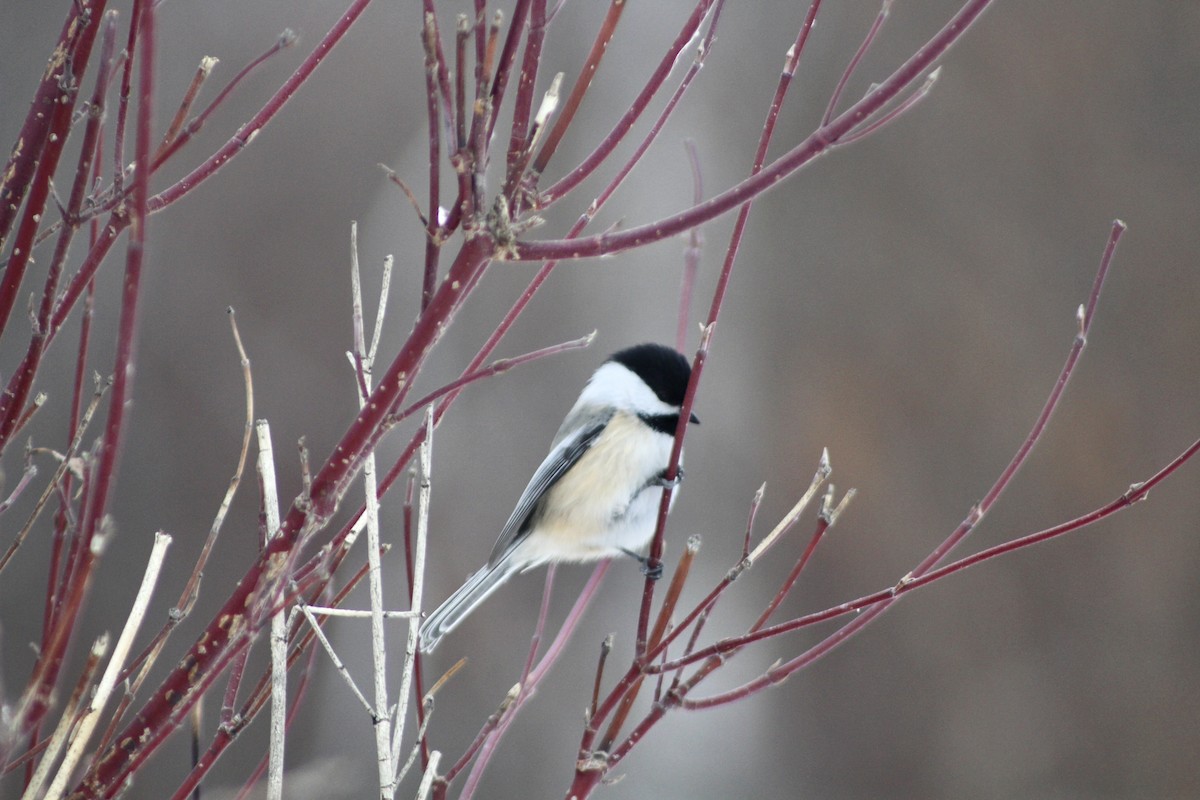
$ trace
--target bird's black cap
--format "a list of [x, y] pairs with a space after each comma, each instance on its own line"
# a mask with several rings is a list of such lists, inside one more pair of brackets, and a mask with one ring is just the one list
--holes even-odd
[[608, 360], [621, 364], [640, 377], [662, 402], [677, 407], [682, 405], [691, 373], [691, 366], [684, 356], [672, 348], [653, 343], [647, 343], [628, 348], [613, 354]]

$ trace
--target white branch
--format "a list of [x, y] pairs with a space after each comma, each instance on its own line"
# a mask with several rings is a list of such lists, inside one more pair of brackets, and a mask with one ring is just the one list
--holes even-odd
[[[314, 614], [329, 616], [352, 618], [370, 618], [374, 612], [370, 610], [354, 609], [349, 609], [312, 605], [307, 606]], [[406, 619], [420, 615], [412, 611], [399, 611], [383, 610], [381, 615], [386, 619]]]
[[[282, 800], [287, 704], [287, 630], [285, 610], [281, 608], [272, 616], [269, 637], [269, 649], [271, 657], [271, 706], [267, 795], [268, 800]], [[257, 465], [266, 529], [264, 547], [280, 534], [280, 517], [273, 450], [268, 420], [260, 419], [255, 422], [258, 451]]]
[[432, 786], [433, 781], [436, 775], [436, 770], [439, 764], [441, 756], [441, 752], [436, 750], [430, 753], [429, 767], [422, 778], [415, 800], [424, 800], [428, 796]]
[[302, 603], [297, 603], [300, 609], [333, 663], [336, 671], [341, 675], [355, 696], [367, 712], [373, 716], [374, 711], [370, 703], [365, 697], [354, 681], [344, 664], [337, 655], [324, 633], [315, 617], [308, 607]]
[[746, 559], [747, 566], [754, 563], [763, 553], [773, 545], [775, 541], [793, 525], [816, 494], [820, 487], [831, 473], [830, 461], [828, 451], [824, 448], [818, 468], [813, 477], [809, 487], [800, 499], [767, 536], [763, 538]]
[[86, 689], [94, 676], [95, 666], [108, 652], [110, 638], [106, 632], [98, 637], [92, 646], [89, 661], [91, 668], [80, 680], [82, 685], [65, 708], [57, 726], [41, 756], [40, 760], [23, 796], [23, 800], [40, 796], [41, 789], [58, 760], [59, 755], [73, 730], [77, 714], [85, 701]]
[[160, 572], [167, 548], [171, 542], [171, 537], [165, 533], [157, 532], [142, 581], [130, 612], [106, 669], [95, 691], [92, 701], [81, 719], [74, 735], [69, 743], [65, 758], [46, 795], [47, 800], [56, 800], [61, 797], [78, 763], [86, 748], [91, 735], [110, 696], [141, 624]]
[[[388, 712], [389, 702], [386, 673], [387, 657], [384, 624], [383, 596], [375, 455], [373, 451], [367, 454], [364, 464], [365, 522], [367, 533], [367, 549], [374, 693], [374, 709], [372, 714], [375, 736], [380, 795], [385, 800], [393, 799], [396, 789], [393, 762], [390, 755], [391, 723]], [[356, 363], [361, 371], [355, 377], [354, 384], [361, 411], [371, 390], [373, 361], [386, 307], [386, 281], [377, 312], [375, 330], [370, 348], [365, 344], [361, 283], [357, 245], [357, 223], [351, 226], [351, 268], [353, 331]]]

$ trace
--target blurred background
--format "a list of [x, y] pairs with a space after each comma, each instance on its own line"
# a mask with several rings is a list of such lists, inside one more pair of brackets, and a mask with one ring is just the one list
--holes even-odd
[[[1058, 414], [1030, 461], [961, 554], [1059, 523], [1104, 504], [1155, 472], [1200, 435], [1200, 269], [1200, 47], [1200, 7], [1196, 3], [1010, 0], [995, 4], [944, 61], [940, 82], [919, 107], [878, 134], [819, 159], [756, 204], [696, 403], [703, 425], [688, 435], [687, 480], [669, 528], [669, 563], [691, 533], [705, 541], [684, 602], [695, 601], [737, 560], [750, 499], [765, 480], [759, 536], [790, 508], [828, 446], [837, 487], [860, 491], [781, 614], [800, 615], [894, 584], [953, 529], [999, 474], [1031, 426], [1067, 354], [1113, 218], [1129, 223], [1080, 364]], [[867, 631], [782, 686], [712, 712], [670, 715], [620, 767], [625, 779], [601, 792], [607, 798], [778, 797], [1189, 797], [1200, 782], [1199, 464], [1191, 463], [1135, 508], [1069, 537], [991, 562], [910, 595]], [[101, 564], [84, 626], [87, 639], [124, 618], [155, 529], [176, 537], [153, 614], [173, 604], [233, 471], [243, 424], [241, 375], [224, 310], [233, 305], [254, 367], [256, 415], [272, 421], [282, 498], [299, 492], [298, 436], [320, 463], [357, 410], [350, 368], [349, 227], [356, 219], [369, 296], [377, 290], [383, 256], [397, 256], [384, 353], [395, 353], [417, 310], [424, 238], [412, 208], [376, 165], [386, 162], [425, 197], [426, 127], [418, 3], [376, 3], [276, 120], [229, 167], [151, 223], [132, 421], [114, 507], [117, 535]], [[684, 240], [673, 240], [613, 258], [561, 265], [500, 349], [509, 356], [599, 330], [592, 349], [538, 362], [467, 391], [436, 435], [428, 600], [436, 604], [480, 564], [584, 379], [610, 351], [644, 340], [673, 340]], [[649, 222], [690, 205], [692, 179], [682, 140], [695, 139], [708, 197], [744, 178], [778, 74], [808, 4], [765, 0], [726, 6], [717, 42], [685, 103], [595, 228]], [[254, 74], [154, 184], [160, 188], [184, 174], [249, 118], [344, 10], [340, 1], [162, 3], [158, 127], [165, 126], [201, 56], [221, 59], [204, 99], [290, 26], [302, 42]], [[632, 562], [616, 564], [563, 661], [510, 731], [480, 790], [485, 798], [561, 796], [569, 783], [601, 638], [616, 631], [615, 665], [629, 658], [642, 577]], [[540, 575], [514, 581], [441, 646], [426, 668], [436, 675], [466, 654], [471, 661], [439, 695], [430, 742], [456, 759], [520, 674], [542, 589]], [[367, 797], [376, 779], [369, 722], [324, 658], [288, 744], [290, 797]], [[588, 154], [639, 90], [692, 4], [631, 2], [594, 85], [543, 186]], [[825, 4], [775, 137], [777, 155], [809, 134], [879, 6], [858, 0]], [[0, 143], [13, 142], [68, 3], [0, 4]], [[430, 389], [457, 375], [538, 267], [496, 263], [435, 354], [420, 386]], [[4, 686], [10, 699], [25, 682], [40, 627], [45, 551], [26, 544], [21, 568], [0, 583]], [[225, 596], [257, 548], [256, 493], [249, 473], [206, 577], [200, 606], [162, 659], [173, 664]], [[846, 91], [845, 107], [931, 36], [958, 3], [900, 3]], [[705, 635], [731, 635], [769, 599], [812, 527], [809, 519], [725, 598]], [[607, 3], [567, 2], [549, 31], [539, 93], [556, 70], [574, 79]], [[736, 685], [820, 638], [815, 630], [754, 648], [713, 678], [700, 695]], [[237, 789], [263, 752], [265, 718], [247, 732], [205, 784], [207, 798]], [[186, 737], [175, 736], [126, 796], [153, 798], [173, 790], [188, 764]], [[120, 257], [109, 259], [97, 302], [96, 371], [111, 372]], [[692, 318], [706, 315], [731, 220], [708, 224]], [[360, 681], [370, 676], [367, 623], [333, 623], [332, 639]], [[558, 238], [604, 184], [593, 179], [528, 238]], [[32, 436], [60, 448], [65, 385], [46, 380], [51, 400]], [[560, 568], [552, 614], [559, 621], [591, 570]], [[404, 607], [403, 562], [395, 549], [387, 558], [389, 605]], [[70, 373], [77, 322], [52, 352], [49, 372]], [[382, 507], [389, 538], [397, 540], [402, 496], [394, 493]], [[11, 370], [25, 342], [11, 333], [0, 345], [1, 369]], [[387, 464], [409, 438], [400, 431], [379, 451]], [[470, 3], [441, 3], [443, 29]], [[10, 487], [21, 464], [4, 463]]]

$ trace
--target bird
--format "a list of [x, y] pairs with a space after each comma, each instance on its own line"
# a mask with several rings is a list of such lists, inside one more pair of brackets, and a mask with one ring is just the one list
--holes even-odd
[[[674, 480], [666, 480], [671, 451], [691, 373], [689, 361], [674, 348], [649, 342], [615, 352], [593, 373], [554, 436], [549, 453], [535, 471], [499, 535], [486, 564], [424, 620], [419, 630], [419, 649], [426, 654], [510, 577], [548, 563], [580, 563], [627, 555], [636, 558], [648, 570], [648, 560], [639, 553], [654, 536], [662, 487], [677, 485], [683, 474], [681, 465]], [[700, 424], [695, 414], [689, 414], [689, 423]]]

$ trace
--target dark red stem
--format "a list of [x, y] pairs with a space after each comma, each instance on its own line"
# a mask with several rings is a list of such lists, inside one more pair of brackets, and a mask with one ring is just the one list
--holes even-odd
[[843, 137], [897, 96], [909, 84], [927, 71], [963, 34], [993, 0], [969, 0], [946, 25], [884, 81], [861, 100], [755, 175], [705, 202], [670, 217], [644, 225], [584, 238], [517, 243], [515, 259], [534, 260], [591, 257], [614, 253], [669, 238], [723, 214], [766, 191], [839, 143]]

